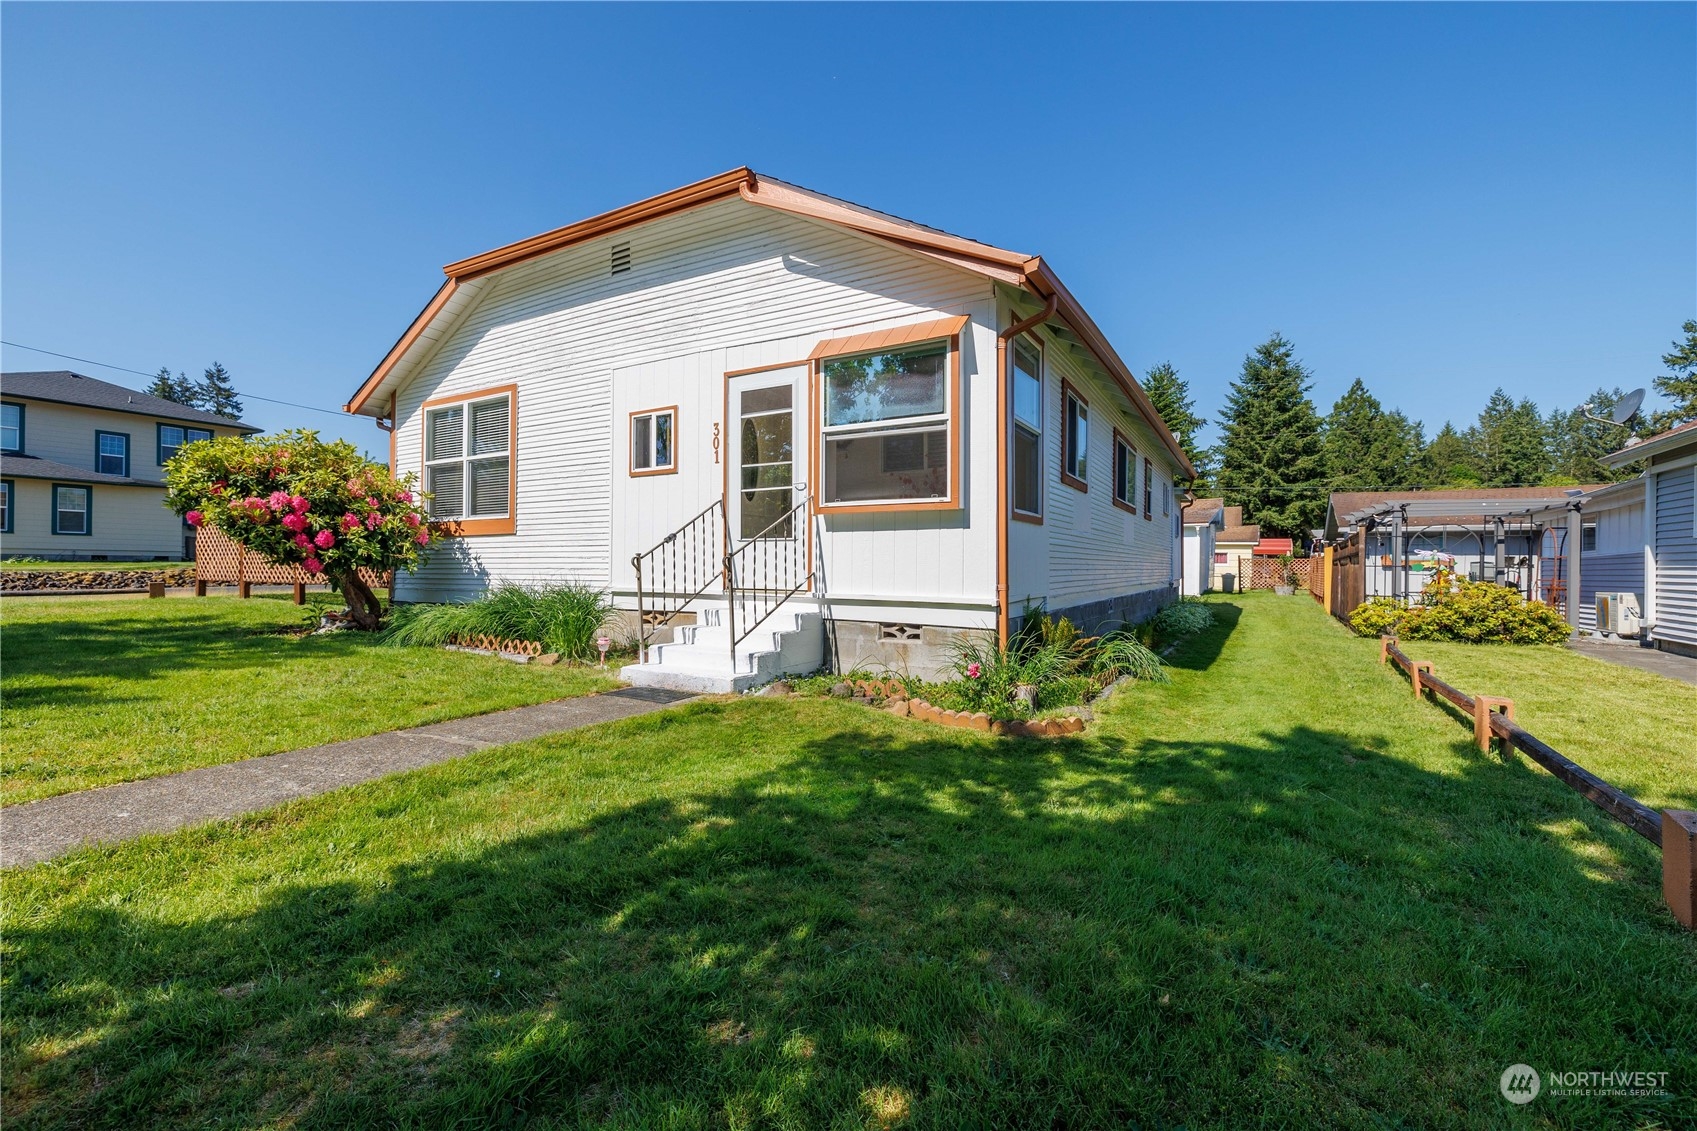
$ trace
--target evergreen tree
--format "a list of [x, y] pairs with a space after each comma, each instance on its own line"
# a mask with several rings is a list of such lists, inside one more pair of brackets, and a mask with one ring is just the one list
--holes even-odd
[[1652, 419], [1650, 432], [1663, 431], [1689, 419], [1697, 418], [1697, 320], [1688, 320], [1681, 326], [1686, 338], [1683, 342], [1675, 341], [1671, 352], [1662, 356], [1662, 360], [1671, 375], [1654, 377], [1654, 387], [1676, 404], [1672, 410], [1656, 413]]
[[1482, 481], [1473, 449], [1464, 436], [1456, 431], [1452, 424], [1447, 421], [1425, 448], [1423, 455], [1423, 484], [1435, 487], [1472, 487], [1480, 485]]
[[1206, 421], [1195, 414], [1187, 383], [1170, 362], [1162, 362], [1149, 370], [1144, 379], [1144, 388], [1155, 408], [1190, 460], [1196, 472], [1196, 479], [1192, 485], [1194, 490], [1203, 491], [1210, 489], [1213, 471], [1211, 466], [1212, 452], [1198, 445], [1197, 434]]
[[204, 371], [203, 378], [198, 387], [201, 407], [207, 411], [238, 421], [244, 408], [237, 396], [230, 374], [216, 361]]
[[1527, 486], [1541, 483], [1548, 472], [1549, 463], [1544, 421], [1535, 404], [1529, 398], [1516, 404], [1500, 387], [1491, 395], [1476, 424], [1466, 435], [1483, 483], [1487, 487]]
[[[1625, 428], [1589, 419], [1581, 405], [1567, 411], [1553, 410], [1547, 421], [1550, 453], [1550, 475], [1545, 481], [1552, 485], [1569, 485], [1603, 483], [1632, 477], [1638, 473], [1638, 468], [1609, 469], [1599, 462], [1600, 455], [1620, 449], [1630, 436], [1638, 432], [1640, 423]], [[1615, 404], [1624, 396], [1624, 391], [1617, 387], [1611, 390], [1600, 388], [1587, 400], [1594, 415], [1607, 418]]]
[[191, 407], [201, 408], [200, 388], [180, 373], [173, 377], [168, 367], [162, 366], [149, 385], [144, 391], [149, 395]]
[[1222, 417], [1221, 465], [1218, 484], [1228, 504], [1243, 505], [1247, 521], [1261, 524], [1266, 532], [1302, 538], [1323, 519], [1326, 505], [1326, 459], [1319, 418], [1308, 395], [1310, 374], [1294, 357], [1293, 345], [1276, 333], [1246, 357], [1239, 377], [1232, 385]]
[[1399, 412], [1387, 413], [1358, 377], [1334, 405], [1325, 423], [1324, 435], [1329, 485], [1333, 491], [1392, 488], [1413, 485], [1419, 481], [1413, 475], [1422, 444], [1421, 427]]

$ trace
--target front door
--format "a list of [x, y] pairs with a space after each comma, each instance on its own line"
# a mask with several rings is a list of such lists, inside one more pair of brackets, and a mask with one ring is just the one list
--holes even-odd
[[791, 516], [791, 510], [806, 499], [808, 457], [807, 366], [792, 366], [728, 378], [729, 454], [727, 512], [732, 550], [750, 541], [795, 541], [799, 547], [806, 534], [805, 512]]

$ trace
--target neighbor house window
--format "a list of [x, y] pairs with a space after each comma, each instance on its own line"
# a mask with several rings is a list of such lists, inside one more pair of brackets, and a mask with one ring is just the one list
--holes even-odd
[[12, 502], [14, 491], [13, 480], [0, 480], [0, 533], [13, 533], [13, 511]]
[[129, 477], [129, 444], [130, 438], [128, 434], [96, 430], [97, 462], [96, 470], [103, 474], [125, 477]]
[[823, 403], [821, 501], [824, 505], [940, 501], [951, 499], [952, 429], [950, 385], [951, 349], [947, 340], [905, 346], [890, 351], [824, 358], [820, 364]]
[[53, 520], [53, 533], [59, 535], [89, 535], [91, 531], [90, 513], [91, 509], [91, 488], [84, 486], [54, 484], [52, 489], [54, 509]]
[[1171, 496], [1171, 483], [1164, 481], [1162, 483], [1162, 513], [1164, 517], [1170, 516]]
[[1152, 474], [1153, 470], [1151, 461], [1146, 456], [1143, 460], [1143, 513], [1146, 520], [1152, 520]]
[[1014, 343], [1012, 366], [1013, 446], [1012, 474], [1013, 478], [1012, 503], [1014, 512], [1038, 517], [1042, 514], [1043, 414], [1042, 355], [1038, 348], [1022, 337]]
[[1136, 466], [1136, 451], [1116, 428], [1113, 435], [1114, 445], [1114, 504], [1135, 514]]
[[1225, 552], [1220, 552], [1216, 551], [1214, 555], [1214, 564], [1228, 564], [1228, 554]]
[[1088, 403], [1069, 383], [1062, 381], [1063, 392], [1062, 481], [1080, 490], [1087, 490], [1088, 422]]
[[13, 403], [4, 403], [0, 408], [0, 450], [12, 453], [23, 452], [24, 428], [24, 406]]
[[513, 463], [515, 436], [514, 391], [505, 390], [492, 394], [472, 394], [454, 403], [425, 406], [425, 488], [430, 493], [429, 512], [433, 519], [462, 523], [462, 533], [509, 533], [513, 531], [514, 488]]
[[162, 467], [177, 454], [180, 448], [189, 443], [212, 439], [213, 434], [210, 430], [176, 425], [159, 424], [157, 431], [157, 462]]
[[676, 435], [676, 407], [632, 413], [630, 417], [630, 474], [635, 475], [659, 474], [676, 471], [675, 449]]

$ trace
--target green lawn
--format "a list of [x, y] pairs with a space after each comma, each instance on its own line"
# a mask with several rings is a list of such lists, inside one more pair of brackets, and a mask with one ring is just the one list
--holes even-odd
[[[311, 612], [280, 599], [218, 597], [158, 600], [35, 597], [6, 600], [0, 626], [0, 690], [5, 706], [0, 715], [0, 803], [13, 804], [76, 790], [610, 688], [617, 683], [591, 668], [525, 665], [441, 650], [379, 647], [357, 633], [297, 636]], [[335, 600], [314, 594], [315, 605]]]
[[[1307, 600], [1247, 595], [1219, 603], [1222, 625], [1179, 651], [1172, 684], [1127, 687], [1084, 737], [1045, 741], [998, 740], [893, 717], [834, 700], [725, 699], [491, 751], [224, 824], [72, 856], [5, 876], [3, 1087], [8, 1127], [1161, 1127], [1690, 1127], [1697, 1076], [1697, 942], [1662, 907], [1655, 853], [1542, 771], [1473, 750], [1469, 732], [1376, 663], [1376, 642], [1350, 638]], [[1599, 1099], [1551, 1096], [1512, 1109], [1496, 1091], [1502, 1069], [1520, 1060], [1546, 1070], [1667, 1071], [1674, 1098]]]

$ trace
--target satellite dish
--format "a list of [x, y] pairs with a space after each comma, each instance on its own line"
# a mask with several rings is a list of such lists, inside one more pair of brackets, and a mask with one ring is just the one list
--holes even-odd
[[1586, 404], [1581, 407], [1582, 414], [1588, 419], [1598, 422], [1621, 426], [1626, 426], [1638, 413], [1646, 393], [1645, 388], [1638, 388], [1626, 394], [1614, 404], [1607, 417], [1598, 416], [1591, 412], [1592, 404]]

